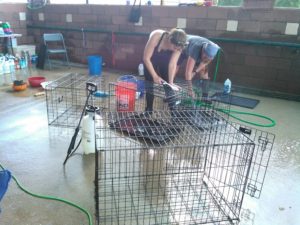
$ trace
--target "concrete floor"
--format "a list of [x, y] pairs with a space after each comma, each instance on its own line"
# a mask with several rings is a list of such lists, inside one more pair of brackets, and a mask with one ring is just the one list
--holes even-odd
[[[9, 86], [1, 86], [0, 94], [0, 163], [14, 175], [25, 188], [35, 193], [59, 197], [73, 202], [81, 206], [94, 215], [94, 155], [76, 155], [69, 159], [64, 168], [62, 164], [74, 130], [48, 127], [45, 96], [34, 97], [33, 94], [42, 90], [38, 88], [29, 88], [23, 92], [13, 92]], [[261, 100], [254, 110], [236, 107], [231, 108], [263, 114], [277, 120], [277, 125], [272, 128], [261, 128], [276, 135], [275, 143], [261, 198], [257, 200], [246, 196], [243, 206], [242, 220], [240, 224], [245, 225], [300, 225], [300, 190], [299, 186], [300, 174], [300, 122], [299, 118], [300, 112], [300, 102], [296, 102], [257, 96], [249, 96]], [[23, 193], [12, 179], [7, 193], [1, 203], [0, 224], [9, 225], [71, 225], [88, 224], [86, 217], [81, 211], [57, 201], [52, 201], [35, 198]], [[66, 69], [62, 67], [55, 68], [51, 71], [43, 71], [33, 70], [29, 71], [31, 75], [43, 75], [49, 80], [53, 80], [70, 72], [78, 72], [87, 73], [87, 68], [76, 68]], [[113, 76], [111, 72], [104, 71], [104, 76]]]

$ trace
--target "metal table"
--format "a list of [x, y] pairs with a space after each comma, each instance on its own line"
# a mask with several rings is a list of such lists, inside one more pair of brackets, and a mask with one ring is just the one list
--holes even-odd
[[12, 55], [14, 55], [13, 47], [12, 43], [12, 39], [15, 38], [23, 36], [21, 35], [23, 34], [18, 34], [14, 33], [12, 34], [4, 34], [0, 35], [0, 38], [4, 38], [3, 43], [2, 41], [3, 50], [4, 48], [4, 53], [8, 53], [8, 49], [9, 47], [7, 46], [10, 46]]

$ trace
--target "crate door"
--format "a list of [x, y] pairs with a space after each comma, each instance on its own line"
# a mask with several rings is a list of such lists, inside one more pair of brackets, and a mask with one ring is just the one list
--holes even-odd
[[236, 128], [242, 133], [247, 136], [254, 142], [255, 146], [252, 161], [245, 191], [245, 193], [252, 197], [259, 198], [263, 187], [264, 181], [268, 166], [273, 146], [275, 138], [275, 135], [267, 132], [244, 126], [244, 125], [235, 124]]

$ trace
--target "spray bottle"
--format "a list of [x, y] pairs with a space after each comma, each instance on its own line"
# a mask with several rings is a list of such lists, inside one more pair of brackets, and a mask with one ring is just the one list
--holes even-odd
[[[85, 154], [95, 153], [96, 149], [96, 147], [104, 150], [105, 144], [103, 136], [103, 135], [101, 131], [103, 130], [103, 120], [100, 114], [100, 111], [98, 107], [94, 107], [90, 105], [86, 107], [86, 115], [83, 117], [82, 122], [82, 140], [81, 140], [84, 153]], [[96, 136], [97, 138], [97, 146], [96, 145]]]

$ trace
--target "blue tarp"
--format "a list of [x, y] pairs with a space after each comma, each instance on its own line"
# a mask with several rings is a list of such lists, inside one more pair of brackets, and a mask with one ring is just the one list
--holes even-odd
[[2, 170], [1, 172], [0, 170], [0, 203], [2, 199], [8, 188], [8, 184], [11, 178], [11, 174], [10, 171], [6, 170]]

